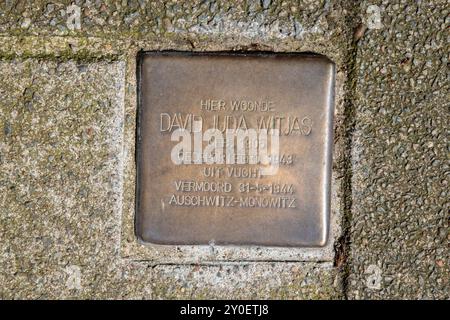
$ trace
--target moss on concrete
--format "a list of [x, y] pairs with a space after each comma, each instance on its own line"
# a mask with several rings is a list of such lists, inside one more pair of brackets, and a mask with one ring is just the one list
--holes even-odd
[[[1, 2], [0, 7], [0, 283], [0, 298], [309, 298], [449, 298], [447, 193], [446, 109], [448, 85], [445, 74], [447, 61], [445, 23], [448, 12], [445, 1], [420, 2], [403, 0], [396, 3], [377, 1], [357, 3], [342, 1], [195, 1], [116, 1], [74, 2], [81, 10], [80, 29], [69, 30], [67, 8], [74, 1]], [[223, 256], [236, 262], [192, 265], [167, 265], [158, 263], [174, 257], [161, 255], [158, 260], [148, 260], [148, 252], [136, 243], [133, 231], [134, 179], [134, 141], [136, 106], [135, 56], [141, 50], [221, 51], [225, 50], [291, 52], [311, 51], [327, 55], [336, 63], [338, 79], [333, 197], [337, 220], [344, 211], [343, 237], [336, 244], [337, 254], [334, 266], [327, 262], [241, 262], [231, 251]], [[382, 28], [373, 28], [373, 10], [368, 5], [377, 5], [380, 10]], [[356, 27], [357, 48], [353, 51], [352, 38]], [[379, 270], [381, 280], [378, 289], [375, 277]], [[345, 90], [343, 83], [349, 73], [350, 77]]]

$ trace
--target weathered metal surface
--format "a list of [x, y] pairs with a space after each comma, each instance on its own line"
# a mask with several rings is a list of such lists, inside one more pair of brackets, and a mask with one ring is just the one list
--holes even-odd
[[[311, 55], [210, 53], [202, 54], [167, 52], [163, 53], [148, 53], [141, 56], [139, 66], [140, 84], [139, 118], [137, 140], [137, 198], [136, 231], [141, 241], [159, 244], [205, 244], [283, 246], [324, 246], [327, 240], [329, 215], [334, 83], [334, 64], [322, 56]], [[226, 137], [226, 130], [239, 129], [254, 129], [259, 134], [264, 129], [279, 129], [279, 167], [274, 175], [262, 175], [263, 164], [205, 163], [204, 158], [193, 155], [192, 163], [175, 164], [171, 156], [174, 147], [180, 144], [181, 138], [171, 138], [176, 130], [183, 127], [190, 135], [184, 146], [194, 149], [197, 123], [203, 128], [197, 132], [204, 134], [207, 129], [216, 128]], [[203, 141], [201, 150], [205, 151], [208, 141]], [[224, 147], [223, 152], [226, 158], [228, 150]]]

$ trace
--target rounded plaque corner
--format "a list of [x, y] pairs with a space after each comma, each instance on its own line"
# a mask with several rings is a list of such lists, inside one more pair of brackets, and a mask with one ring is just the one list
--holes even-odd
[[136, 230], [135, 237], [136, 235], [137, 241], [138, 243], [142, 245], [162, 245], [167, 244], [167, 243], [166, 239], [163, 239], [156, 234], [150, 230]]
[[329, 239], [329, 235], [328, 230], [325, 229], [322, 234], [320, 239], [319, 240], [317, 244], [317, 247], [321, 247], [322, 248], [326, 246], [327, 246]]
[[335, 63], [331, 58], [325, 55], [322, 55], [323, 59], [324, 57], [324, 61], [325, 61], [334, 69], [336, 64]]
[[137, 228], [136, 228], [135, 232], [135, 236], [137, 241], [139, 244], [143, 244], [147, 243], [147, 240], [146, 240], [144, 235], [142, 231]]
[[306, 51], [299, 54], [304, 55], [310, 58], [312, 58], [323, 61], [326, 64], [328, 64], [334, 68], [335, 64], [335, 62], [328, 56], [322, 53], [317, 52], [313, 51]]

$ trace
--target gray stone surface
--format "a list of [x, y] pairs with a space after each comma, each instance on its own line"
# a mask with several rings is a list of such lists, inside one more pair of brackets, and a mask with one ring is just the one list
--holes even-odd
[[154, 267], [154, 278], [152, 284], [153, 299], [172, 299], [176, 298], [195, 299], [205, 299], [213, 297], [219, 299], [331, 299], [342, 298], [342, 291], [340, 277], [331, 263], [248, 263], [244, 264], [225, 264], [206, 266], [192, 265], [158, 266]]
[[62, 297], [70, 295], [71, 289], [84, 288], [79, 292], [86, 297], [107, 291], [107, 283], [114, 278], [121, 279], [116, 258], [119, 249], [117, 244], [120, 230], [116, 222], [120, 218], [119, 205], [121, 197], [120, 162], [118, 155], [122, 145], [123, 100], [124, 92], [124, 62], [102, 62], [96, 63], [44, 61], [36, 59], [18, 60], [0, 62], [0, 121], [2, 129], [0, 135], [0, 197], [1, 211], [0, 222], [1, 234], [0, 257], [0, 296], [4, 298], [21, 297]]
[[182, 34], [186, 37], [203, 38], [212, 36], [255, 38], [259, 43], [261, 39], [274, 38], [290, 38], [300, 40], [309, 36], [319, 37], [324, 36], [326, 32], [337, 31], [341, 18], [343, 1], [270, 1], [251, 0], [247, 1], [204, 0], [181, 1], [174, 0], [168, 1], [131, 0], [127, 1], [53, 1], [33, 1], [32, 5], [25, 2], [9, 0], [2, 2], [0, 9], [0, 34], [45, 35], [64, 36], [68, 35], [129, 37], [136, 38], [158, 36], [170, 36], [170, 34]]
[[352, 166], [353, 178], [352, 191], [350, 275], [348, 289], [348, 298], [401, 298], [448, 299], [450, 291], [449, 275], [448, 194], [449, 171], [448, 152], [449, 105], [448, 60], [448, 1], [400, 1], [394, 4], [389, 1], [372, 1], [362, 3], [363, 14], [369, 4], [379, 4], [383, 24], [380, 29], [369, 29], [359, 42], [357, 48], [354, 98], [355, 112]]
[[[447, 1], [365, 1], [356, 3], [344, 1], [185, 1], [145, 1], [73, 1], [80, 9], [80, 25], [69, 19], [68, 2], [34, 1], [32, 5], [21, 1], [5, 1], [0, 4], [0, 298], [155, 298], [336, 298], [449, 298], [448, 240], [448, 36], [446, 28], [449, 12]], [[136, 99], [135, 56], [141, 50], [265, 50], [279, 52], [313, 51], [326, 55], [336, 62], [338, 83], [333, 178], [333, 208], [337, 220], [342, 219], [343, 230], [337, 227], [335, 262], [242, 262], [235, 254], [232, 262], [203, 262], [184, 264], [163, 264], [169, 261], [149, 259], [144, 249], [137, 244], [133, 231], [134, 197], [134, 143]], [[354, 32], [357, 43], [350, 43]]]

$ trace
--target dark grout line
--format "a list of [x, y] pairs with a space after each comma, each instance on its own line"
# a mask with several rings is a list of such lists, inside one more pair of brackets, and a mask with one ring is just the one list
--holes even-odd
[[348, 292], [350, 269], [351, 231], [352, 209], [352, 167], [351, 156], [353, 135], [355, 124], [356, 108], [354, 102], [357, 78], [356, 60], [357, 52], [357, 43], [360, 37], [352, 32], [358, 32], [361, 28], [359, 13], [359, 6], [357, 1], [353, 1], [349, 6], [349, 14], [346, 20], [352, 34], [348, 36], [352, 37], [351, 44], [348, 50], [345, 64], [347, 67], [347, 79], [345, 84], [344, 103], [344, 112], [343, 131], [342, 136], [344, 148], [343, 154], [339, 160], [342, 164], [341, 171], [342, 169], [343, 177], [341, 184], [342, 196], [341, 208], [342, 212], [342, 218], [341, 222], [342, 230], [341, 235], [336, 242], [335, 247], [335, 257], [334, 266], [337, 267], [341, 275], [343, 298], [348, 301]]

